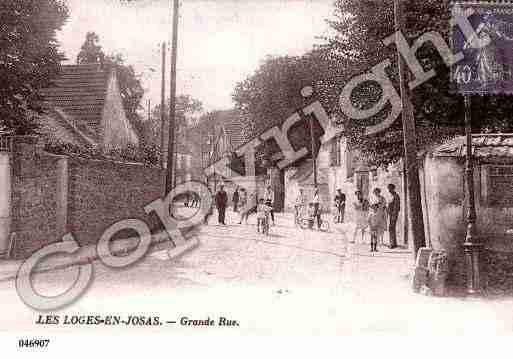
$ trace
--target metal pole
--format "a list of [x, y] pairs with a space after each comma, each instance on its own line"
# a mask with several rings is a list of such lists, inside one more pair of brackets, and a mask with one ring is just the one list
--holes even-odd
[[[411, 217], [411, 223], [413, 239], [413, 252], [415, 259], [419, 248], [426, 246], [421, 198], [419, 174], [417, 162], [417, 154], [416, 131], [413, 110], [413, 106], [410, 99], [410, 93], [408, 83], [408, 76], [406, 72], [406, 65], [404, 59], [398, 51], [398, 66], [400, 89], [402, 104], [402, 116], [404, 149], [404, 159], [406, 168], [407, 186], [409, 209], [408, 213]], [[403, 11], [402, 2], [405, 0], [394, 0], [394, 6], [395, 28], [397, 36], [401, 35], [403, 20]]]
[[318, 184], [317, 179], [317, 168], [316, 157], [317, 157], [315, 141], [314, 135], [313, 124], [313, 120], [311, 115], [309, 118], [310, 135], [311, 145], [312, 160], [313, 168], [314, 184], [314, 188], [317, 188]]
[[165, 118], [165, 86], [166, 78], [165, 80], [166, 58], [166, 44], [164, 41], [162, 44], [162, 72], [161, 95], [161, 106], [160, 110], [161, 126], [161, 162], [162, 168], [166, 168], [167, 163], [166, 154], [166, 138], [167, 140], [166, 131], [166, 127], [167, 129]]
[[472, 295], [482, 294], [482, 288], [480, 255], [483, 245], [479, 240], [477, 235], [475, 199], [472, 145], [471, 110], [471, 100], [469, 96], [465, 96], [464, 100], [465, 108], [465, 125], [466, 147], [466, 177], [467, 211], [467, 227], [466, 236], [464, 244], [465, 262], [467, 278], [467, 294]]
[[172, 190], [173, 186], [174, 167], [173, 166], [174, 158], [173, 154], [174, 150], [174, 140], [175, 134], [174, 134], [176, 102], [176, 77], [177, 55], [178, 30], [179, 10], [179, 0], [173, 0], [173, 24], [172, 43], [171, 62], [170, 85], [169, 128], [169, 139], [168, 148], [167, 165], [166, 188], [166, 194]]

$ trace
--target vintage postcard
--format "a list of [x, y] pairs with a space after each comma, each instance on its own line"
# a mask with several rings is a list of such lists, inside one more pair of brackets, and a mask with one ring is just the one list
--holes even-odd
[[[513, 332], [513, 85], [513, 4], [508, 1], [364, 0], [0, 0], [0, 16], [0, 331], [13, 337], [9, 344], [18, 352], [48, 353], [63, 344], [59, 336], [93, 336], [92, 345], [114, 337], [168, 338], [201, 336], [338, 337], [392, 335], [439, 335], [447, 338], [485, 331], [493, 336]], [[129, 352], [142, 345], [127, 338], [122, 347]]]

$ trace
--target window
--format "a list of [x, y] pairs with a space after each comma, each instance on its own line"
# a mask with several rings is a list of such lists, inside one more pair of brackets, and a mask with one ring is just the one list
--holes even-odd
[[330, 167], [337, 167], [341, 165], [341, 152], [340, 139], [336, 138], [332, 140], [330, 150]]
[[493, 207], [513, 208], [513, 165], [486, 165], [482, 166], [481, 177], [481, 203], [486, 206]]

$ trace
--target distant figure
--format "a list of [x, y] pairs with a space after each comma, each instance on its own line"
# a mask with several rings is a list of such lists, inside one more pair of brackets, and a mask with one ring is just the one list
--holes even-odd
[[381, 193], [381, 189], [376, 187], [373, 191], [376, 200], [373, 204], [377, 204], [377, 230], [378, 242], [380, 246], [384, 245], [383, 240], [385, 230], [386, 232], [387, 222], [387, 204], [386, 200]]
[[264, 196], [265, 204], [270, 207], [271, 207], [271, 211], [270, 214], [273, 226], [275, 225], [274, 211], [275, 195], [273, 190], [271, 186], [268, 186], [265, 192]]
[[381, 216], [379, 212], [379, 204], [375, 203], [370, 206], [370, 212], [368, 216], [368, 223], [370, 235], [370, 240], [371, 252], [378, 252], [377, 248], [378, 238], [380, 230], [381, 225]]
[[307, 212], [308, 226], [309, 229], [313, 229], [314, 221], [315, 223], [316, 212], [316, 208], [314, 204], [315, 203], [309, 203]]
[[317, 226], [319, 230], [321, 227], [321, 211], [320, 204], [319, 189], [317, 188], [315, 188], [313, 197], [311, 203], [313, 204], [315, 212], [314, 216], [317, 220]]
[[400, 198], [396, 191], [396, 188], [394, 184], [389, 184], [387, 187], [390, 194], [391, 194], [392, 198], [388, 205], [388, 210], [389, 226], [390, 248], [392, 249], [397, 247], [396, 226], [400, 209]]
[[355, 220], [356, 224], [355, 229], [353, 235], [352, 243], [355, 243], [358, 231], [362, 232], [361, 233], [361, 240], [363, 244], [365, 230], [368, 225], [368, 217], [367, 219], [368, 214], [369, 204], [367, 200], [363, 196], [362, 191], [355, 191], [356, 200], [353, 205], [355, 212]]
[[190, 196], [191, 196], [190, 192], [186, 192], [184, 200], [184, 207], [189, 207], [190, 200]]
[[336, 223], [343, 223], [344, 221], [345, 212], [346, 196], [345, 194], [341, 192], [341, 189], [337, 189], [337, 193], [334, 199], [335, 205], [337, 211], [336, 216]]
[[239, 190], [238, 186], [237, 186], [234, 192], [232, 197], [233, 207], [234, 212], [238, 212], [238, 207], [240, 195], [239, 197]]
[[208, 225], [209, 218], [211, 217], [213, 213], [213, 209], [215, 201], [215, 196], [211, 195], [212, 196], [212, 200], [211, 205], [204, 217], [203, 223], [206, 225]]
[[194, 192], [192, 195], [192, 202], [191, 206], [194, 207], [199, 207], [199, 196], [198, 194]]
[[263, 198], [259, 200], [259, 203], [257, 207], [257, 232], [261, 233], [260, 232], [260, 229], [262, 229], [262, 233], [267, 235], [269, 232], [268, 233], [269, 227], [269, 215], [272, 211], [272, 207], [269, 206], [265, 203]]
[[228, 197], [227, 193], [224, 189], [224, 185], [221, 185], [219, 190], [216, 194], [215, 200], [218, 211], [218, 223], [221, 224], [226, 225], [225, 220], [225, 214], [226, 208], [228, 201]]
[[248, 203], [248, 199], [247, 194], [244, 188], [243, 187], [240, 191], [239, 200], [239, 213], [240, 217], [239, 224], [242, 224], [242, 221], [245, 220], [246, 225], [249, 212]]
[[301, 219], [304, 215], [305, 209], [307, 203], [307, 199], [304, 193], [304, 189], [299, 189], [299, 193], [296, 199], [294, 207], [295, 207], [295, 225], [299, 225]]

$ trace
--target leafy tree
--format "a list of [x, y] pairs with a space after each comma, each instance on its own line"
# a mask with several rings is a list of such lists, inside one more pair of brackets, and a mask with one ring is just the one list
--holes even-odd
[[77, 57], [77, 64], [92, 64], [97, 63], [107, 67], [115, 67], [124, 108], [128, 119], [132, 124], [138, 134], [139, 138], [143, 137], [144, 127], [139, 112], [141, 108], [141, 101], [144, 95], [144, 90], [140, 80], [133, 67], [125, 63], [125, 60], [122, 54], [114, 54], [106, 56], [99, 44], [100, 38], [95, 32], [87, 32], [86, 39]]
[[[184, 135], [187, 128], [194, 125], [199, 121], [198, 116], [203, 110], [202, 102], [193, 98], [189, 95], [177, 95], [176, 104], [176, 116], [175, 114], [176, 123], [175, 130], [178, 138], [184, 140]], [[150, 119], [142, 121], [144, 129], [144, 133], [143, 138], [145, 142], [154, 144], [160, 146], [161, 142], [161, 105], [157, 104], [151, 111]], [[164, 120], [167, 121], [169, 117], [169, 99], [168, 99], [164, 109]]]
[[[267, 57], [253, 74], [237, 84], [232, 95], [237, 108], [244, 115], [246, 120], [244, 124], [249, 134], [257, 134], [274, 125], [279, 125], [290, 115], [306, 104], [301, 95], [301, 90], [306, 86], [311, 86], [322, 81], [330, 73], [327, 69], [329, 65], [317, 52], [313, 51], [302, 56], [295, 56]], [[320, 96], [322, 101], [326, 101], [326, 97]]]
[[42, 111], [40, 104], [41, 98], [38, 93], [39, 89], [49, 85], [51, 80], [58, 72], [63, 55], [59, 52], [58, 43], [55, 37], [56, 33], [63, 25], [68, 15], [68, 11], [63, 1], [57, 0], [1, 0], [0, 5], [1, 31], [0, 38], [0, 126], [14, 131], [19, 134], [29, 133], [35, 131], [37, 125], [33, 117], [34, 113]]
[[103, 52], [102, 47], [98, 45], [99, 41], [99, 36], [94, 32], [88, 32], [86, 35], [86, 41], [82, 46], [80, 51], [77, 57], [77, 64], [103, 63], [105, 56]]

